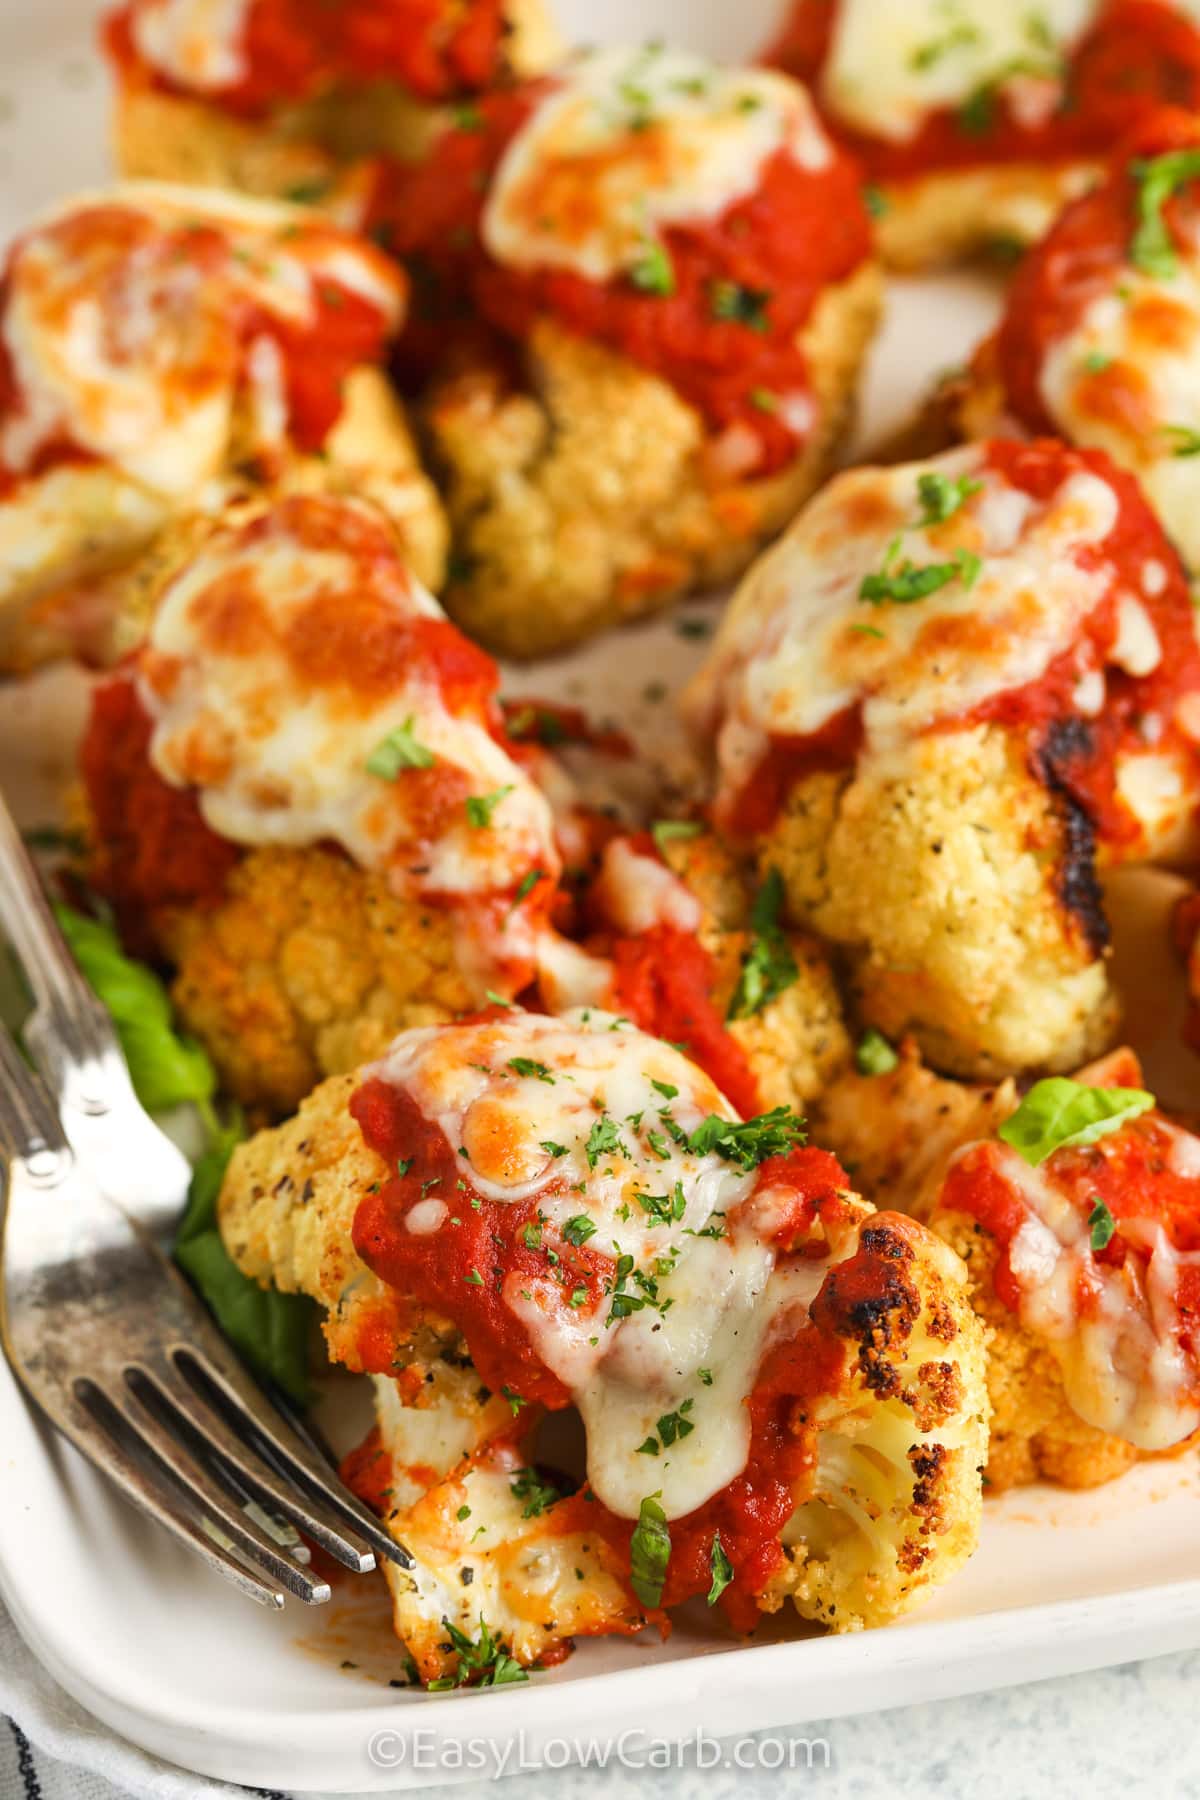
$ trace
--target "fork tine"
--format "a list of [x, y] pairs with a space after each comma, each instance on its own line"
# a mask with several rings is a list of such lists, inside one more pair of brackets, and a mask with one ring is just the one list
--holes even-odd
[[297, 1485], [283, 1479], [235, 1433], [221, 1413], [198, 1393], [180, 1370], [166, 1369], [157, 1372], [141, 1371], [145, 1378], [153, 1381], [160, 1404], [173, 1412], [180, 1434], [191, 1438], [193, 1449], [201, 1449], [228, 1465], [237, 1483], [261, 1503], [272, 1506], [341, 1563], [361, 1574], [375, 1567], [374, 1555], [367, 1543], [341, 1524], [338, 1514], [316, 1502]]
[[215, 1332], [205, 1331], [201, 1349], [199, 1333], [195, 1342], [174, 1347], [169, 1354], [176, 1366], [204, 1401], [224, 1418], [229, 1427], [274, 1470], [330, 1509], [365, 1540], [370, 1549], [405, 1568], [412, 1567], [412, 1555], [387, 1533], [375, 1516], [342, 1483], [330, 1466], [295, 1432], [262, 1392], [249, 1381]]
[[141, 1371], [128, 1371], [126, 1385], [137, 1411], [123, 1396], [105, 1395], [146, 1453], [164, 1465], [171, 1479], [182, 1487], [189, 1497], [232, 1543], [233, 1547], [307, 1604], [319, 1604], [331, 1598], [329, 1583], [317, 1579], [281, 1553], [276, 1544], [231, 1501], [222, 1489], [195, 1460], [156, 1409], [153, 1382], [130, 1379]]
[[100, 1390], [80, 1384], [71, 1416], [55, 1421], [72, 1443], [138, 1509], [167, 1530], [184, 1548], [199, 1555], [210, 1568], [258, 1603], [280, 1610], [285, 1602], [284, 1593], [238, 1561], [231, 1545], [222, 1544], [205, 1521], [190, 1508], [179, 1493], [133, 1452], [118, 1415], [109, 1409]]

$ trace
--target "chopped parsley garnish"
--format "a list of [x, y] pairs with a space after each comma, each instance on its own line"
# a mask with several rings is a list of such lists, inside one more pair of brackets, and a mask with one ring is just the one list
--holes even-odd
[[1111, 1241], [1116, 1231], [1116, 1221], [1108, 1206], [1100, 1197], [1096, 1195], [1093, 1209], [1089, 1216], [1090, 1238], [1092, 1250], [1099, 1251], [1105, 1249]]
[[640, 1192], [635, 1196], [639, 1205], [651, 1218], [661, 1223], [678, 1222], [684, 1218], [686, 1210], [686, 1201], [682, 1182], [676, 1182], [673, 1192], [669, 1194], [654, 1195]]
[[526, 1400], [506, 1384], [501, 1387], [502, 1396], [507, 1400], [512, 1416], [516, 1417], [521, 1409], [527, 1404]]
[[751, 404], [759, 411], [770, 416], [778, 413], [780, 405], [779, 395], [769, 389], [760, 386], [752, 389], [749, 396]]
[[1158, 279], [1170, 279], [1177, 273], [1179, 255], [1165, 219], [1164, 206], [1180, 187], [1200, 176], [1200, 148], [1176, 150], [1150, 159], [1137, 159], [1129, 165], [1135, 187], [1136, 226], [1130, 247], [1130, 261], [1143, 272]]
[[916, 603], [958, 579], [969, 590], [980, 572], [981, 560], [975, 553], [965, 549], [958, 549], [949, 561], [917, 566], [907, 558], [897, 563], [902, 539], [897, 535], [889, 545], [880, 571], [864, 577], [859, 590], [859, 600], [873, 605]]
[[549, 1155], [554, 1158], [560, 1158], [568, 1154], [568, 1148], [551, 1140], [545, 1140], [540, 1142], [540, 1147]]
[[678, 1087], [652, 1078], [650, 1084], [661, 1096], [668, 1100], [672, 1100], [678, 1096], [679, 1091]]
[[536, 1251], [542, 1248], [543, 1240], [543, 1224], [539, 1221], [529, 1221], [522, 1230], [522, 1240], [526, 1248], [532, 1251]]
[[1173, 424], [1162, 427], [1163, 432], [1175, 441], [1171, 452], [1173, 457], [1182, 458], [1200, 455], [1200, 431], [1186, 426]]
[[535, 741], [546, 747], [552, 747], [566, 742], [570, 735], [567, 727], [558, 715], [545, 708], [525, 705], [507, 719], [506, 727], [509, 737], [518, 741]]
[[685, 1438], [695, 1430], [694, 1424], [687, 1415], [691, 1412], [695, 1402], [690, 1399], [683, 1402], [679, 1409], [660, 1416], [657, 1422], [657, 1431], [663, 1447], [670, 1447], [677, 1441]]
[[736, 1123], [711, 1114], [688, 1138], [688, 1147], [696, 1154], [714, 1153], [749, 1171], [772, 1157], [786, 1154], [793, 1148], [806, 1142], [805, 1121], [784, 1104], [748, 1121]]
[[709, 1387], [713, 1386], [713, 1376], [711, 1370], [707, 1368], [700, 1368], [697, 1372], [698, 1378], [703, 1385]]
[[634, 287], [644, 293], [664, 297], [672, 295], [676, 289], [676, 280], [674, 267], [666, 247], [659, 242], [653, 241], [646, 244], [636, 260], [629, 268], [629, 279]]
[[984, 485], [981, 480], [965, 476], [952, 479], [940, 472], [930, 471], [919, 476], [917, 484], [922, 526], [945, 522], [955, 515], [974, 494], [982, 490]]
[[661, 852], [672, 842], [688, 840], [702, 834], [704, 827], [701, 822], [680, 820], [658, 820], [651, 825], [651, 834], [657, 847]]
[[889, 209], [887, 197], [877, 185], [869, 183], [864, 186], [862, 193], [863, 202], [868, 213], [872, 218], [879, 218], [885, 216]]
[[999, 1127], [998, 1136], [1016, 1150], [1031, 1166], [1038, 1166], [1060, 1148], [1091, 1145], [1154, 1107], [1156, 1098], [1144, 1090], [1087, 1086], [1062, 1077], [1039, 1080], [1028, 1092], [1014, 1113]]
[[660, 1451], [658, 1439], [653, 1435], [649, 1435], [637, 1449], [638, 1454], [659, 1456]]
[[520, 1077], [534, 1079], [549, 1085], [555, 1085], [555, 1079], [545, 1063], [526, 1057], [515, 1057], [508, 1060], [507, 1067]]
[[397, 1174], [401, 1177], [407, 1176], [413, 1165], [413, 1158], [403, 1158], [398, 1160], [396, 1166]]
[[772, 297], [770, 290], [753, 289], [729, 280], [721, 280], [713, 283], [710, 292], [712, 314], [717, 319], [738, 324], [764, 335], [769, 329], [770, 323], [768, 311]]
[[529, 871], [523, 879], [516, 890], [510, 911], [515, 910], [545, 877], [545, 872], [539, 868]]
[[469, 824], [475, 829], [484, 829], [491, 826], [493, 815], [497, 807], [514, 789], [514, 784], [508, 784], [485, 796], [468, 796], [465, 805]]
[[631, 1583], [639, 1600], [648, 1608], [657, 1608], [661, 1602], [671, 1550], [670, 1535], [660, 1491], [641, 1500], [638, 1522], [630, 1539]]
[[483, 1278], [477, 1268], [472, 1267], [469, 1273], [464, 1279], [465, 1284], [471, 1285], [484, 1286]]
[[799, 972], [791, 947], [779, 923], [785, 896], [784, 884], [778, 870], [771, 869], [757, 895], [751, 913], [752, 941], [743, 956], [739, 978], [730, 1001], [726, 1019], [733, 1021], [755, 1015], [797, 981]]
[[707, 1604], [713, 1606], [733, 1579], [734, 1573], [731, 1562], [721, 1543], [719, 1532], [714, 1535], [710, 1553], [711, 1584], [707, 1596]]
[[568, 1303], [570, 1308], [577, 1309], [585, 1305], [589, 1297], [589, 1291], [586, 1285], [580, 1284], [573, 1289]]
[[470, 1505], [464, 1504], [456, 1511], [456, 1517], [459, 1522], [463, 1522], [472, 1515]]
[[410, 716], [402, 725], [391, 732], [378, 744], [367, 760], [366, 765], [367, 772], [384, 780], [395, 780], [404, 769], [431, 768], [436, 762], [435, 754], [413, 736], [414, 717]]
[[490, 988], [485, 988], [485, 998], [490, 1004], [502, 1007], [506, 1009], [515, 1010], [516, 1004], [513, 1000], [502, 995]]
[[895, 1050], [883, 1033], [871, 1026], [863, 1035], [855, 1049], [855, 1062], [858, 1072], [865, 1076], [880, 1076], [891, 1072], [898, 1066], [899, 1058]]
[[550, 1509], [561, 1497], [559, 1489], [552, 1483], [542, 1481], [535, 1470], [528, 1467], [519, 1471], [509, 1486], [513, 1497], [523, 1502], [522, 1518], [527, 1519], [538, 1517]]
[[666, 1139], [661, 1133], [649, 1128], [646, 1133], [646, 1143], [653, 1154], [660, 1160], [669, 1160], [671, 1152]]
[[1083, 359], [1083, 367], [1086, 373], [1092, 374], [1104, 372], [1113, 364], [1113, 356], [1109, 353], [1097, 350], [1092, 350]]
[[915, 71], [925, 71], [931, 68], [946, 55], [956, 50], [979, 42], [981, 35], [978, 27], [966, 18], [952, 21], [942, 36], [917, 47], [909, 56], [909, 67]]
[[430, 1692], [444, 1691], [468, 1685], [488, 1687], [528, 1681], [528, 1673], [505, 1649], [501, 1640], [494, 1636], [481, 1614], [479, 1638], [473, 1641], [447, 1619], [442, 1620], [449, 1641], [444, 1648], [458, 1653], [458, 1664], [455, 1674], [432, 1681], [428, 1685]]
[[589, 1168], [594, 1170], [601, 1157], [610, 1152], [625, 1153], [617, 1125], [606, 1113], [592, 1126], [585, 1148], [585, 1152]]
[[569, 1219], [562, 1228], [562, 1236], [566, 1242], [576, 1248], [580, 1247], [590, 1238], [595, 1235], [597, 1228], [593, 1220], [587, 1214], [578, 1214]]

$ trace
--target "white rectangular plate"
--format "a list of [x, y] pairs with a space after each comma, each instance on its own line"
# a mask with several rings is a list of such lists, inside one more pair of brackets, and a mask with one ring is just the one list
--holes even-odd
[[[387, 1687], [401, 1661], [374, 1583], [340, 1593], [322, 1618], [291, 1604], [281, 1617], [254, 1609], [135, 1517], [73, 1452], [43, 1431], [0, 1364], [0, 1592], [33, 1649], [67, 1690], [107, 1724], [174, 1763], [237, 1783], [350, 1792], [431, 1784], [436, 1774], [371, 1761], [370, 1745], [380, 1731], [510, 1743], [523, 1733], [522, 1756], [533, 1763], [548, 1740], [589, 1740], [639, 1729], [656, 1738], [741, 1732], [929, 1699], [1200, 1645], [1200, 1549], [1195, 1458], [1149, 1465], [1092, 1496], [1028, 1489], [988, 1503], [982, 1547], [968, 1570], [911, 1624], [840, 1639], [806, 1636], [782, 1623], [762, 1644], [735, 1646], [703, 1609], [685, 1615], [670, 1640], [585, 1644], [562, 1668], [500, 1693], [428, 1696]], [[52, 198], [103, 179], [104, 86], [91, 46], [96, 14], [89, 0], [44, 0], [35, 8], [8, 3], [0, 23], [0, 239]], [[903, 419], [934, 370], [963, 357], [995, 308], [988, 286], [968, 276], [896, 285], [864, 394], [865, 442], [885, 438]], [[527, 688], [619, 713], [641, 745], [662, 732], [667, 706], [642, 692], [641, 676], [677, 685], [698, 653], [667, 623], [644, 627], [520, 679]], [[80, 701], [80, 682], [62, 673], [0, 694], [0, 778], [29, 823], [46, 819], [70, 760]], [[559, 0], [563, 21], [584, 39], [660, 33], [727, 55], [761, 42], [780, 11], [770, 0]], [[1122, 909], [1119, 972], [1132, 961], [1141, 993], [1154, 992], [1142, 1032], [1154, 1079], [1181, 1083], [1173, 1011], [1161, 1003], [1170, 963], [1146, 960], [1147, 896], [1139, 890]], [[1160, 913], [1170, 884], [1151, 884], [1149, 913]]]

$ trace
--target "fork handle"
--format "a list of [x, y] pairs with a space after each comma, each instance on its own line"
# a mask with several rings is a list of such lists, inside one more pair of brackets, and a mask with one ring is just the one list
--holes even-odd
[[83, 978], [56, 923], [35, 867], [0, 791], [0, 917], [32, 991], [35, 1007], [25, 1035], [41, 1061], [50, 1068], [61, 1086], [68, 1071], [89, 1073], [91, 1087], [102, 1085], [102, 1065], [121, 1052], [108, 1013]]
[[48, 1152], [60, 1157], [68, 1148], [64, 1132], [55, 1106], [43, 1081], [25, 1062], [7, 1028], [0, 1022], [0, 1157], [11, 1162], [36, 1160]]

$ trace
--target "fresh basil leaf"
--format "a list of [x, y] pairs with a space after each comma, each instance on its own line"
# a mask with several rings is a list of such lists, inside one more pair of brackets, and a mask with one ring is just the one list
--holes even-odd
[[230, 1157], [245, 1133], [241, 1119], [222, 1129], [194, 1167], [188, 1205], [174, 1244], [174, 1259], [196, 1288], [226, 1337], [256, 1371], [274, 1381], [297, 1403], [308, 1399], [308, 1345], [317, 1310], [310, 1298], [261, 1287], [237, 1269], [224, 1244], [217, 1224], [217, 1202]]
[[631, 1538], [631, 1584], [639, 1600], [648, 1608], [657, 1608], [661, 1602], [671, 1550], [671, 1539], [665, 1513], [660, 1503], [661, 1491], [641, 1501], [638, 1521]]
[[714, 1605], [720, 1596], [733, 1580], [734, 1573], [732, 1564], [722, 1545], [719, 1534], [714, 1535], [710, 1555], [711, 1585], [706, 1599], [709, 1606]]
[[216, 1075], [208, 1055], [198, 1043], [176, 1031], [171, 1003], [165, 986], [149, 968], [124, 954], [113, 926], [57, 903], [54, 913], [73, 956], [86, 980], [110, 1013], [140, 1102], [152, 1112], [189, 1102], [198, 1106], [211, 1130], [214, 1123], [212, 1102], [216, 1089]]
[[1143, 1090], [1086, 1086], [1061, 1076], [1037, 1081], [1008, 1120], [999, 1127], [998, 1135], [1034, 1167], [1039, 1165], [1060, 1148], [1093, 1144], [1155, 1106], [1155, 1096]]

